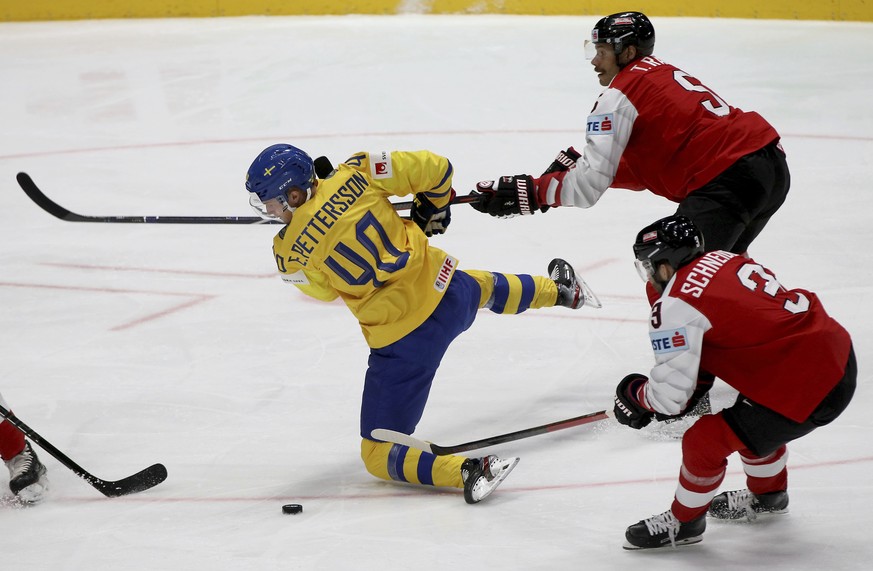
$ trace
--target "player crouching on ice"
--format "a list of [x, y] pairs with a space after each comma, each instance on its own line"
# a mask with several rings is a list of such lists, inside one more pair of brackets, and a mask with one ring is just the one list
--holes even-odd
[[[371, 432], [379, 427], [411, 435], [422, 416], [435, 373], [449, 344], [472, 324], [480, 307], [499, 313], [517, 314], [525, 310], [560, 305], [576, 310], [585, 304], [600, 307], [599, 301], [566, 261], [555, 259], [549, 265], [550, 277], [458, 269], [458, 260], [429, 244], [427, 236], [444, 233], [450, 222], [450, 202], [453, 197], [451, 164], [447, 159], [427, 151], [406, 152], [356, 153], [319, 181], [312, 160], [303, 150], [281, 143], [267, 148], [251, 164], [246, 183], [251, 203], [260, 214], [286, 223], [274, 239], [273, 252], [282, 278], [316, 300], [331, 301], [340, 297], [358, 320], [370, 352], [361, 406], [361, 457], [368, 471], [379, 478], [415, 484], [463, 489], [466, 502], [475, 504], [491, 494], [517, 464], [518, 458], [438, 456], [422, 450], [372, 439]], [[389, 200], [390, 196], [415, 195], [410, 221], [400, 218]]]
[[[640, 374], [628, 374], [617, 386], [614, 411], [618, 422], [639, 430], [656, 417], [662, 419], [688, 412], [718, 377], [739, 391], [736, 403], [716, 414], [705, 414], [685, 432], [682, 441], [682, 464], [672, 509], [627, 527], [625, 549], [643, 549], [699, 543], [706, 528], [706, 515], [718, 519], [755, 519], [757, 515], [787, 512], [787, 443], [833, 421], [846, 408], [855, 391], [857, 370], [851, 339], [845, 329], [827, 314], [816, 295], [804, 289], [784, 289], [771, 271], [747, 257], [720, 250], [704, 253], [703, 235], [685, 216], [669, 216], [641, 230], [633, 247], [638, 271], [661, 295], [652, 305], [649, 328], [656, 363], [648, 378]], [[739, 451], [748, 488], [715, 495], [726, 473], [727, 457]]]

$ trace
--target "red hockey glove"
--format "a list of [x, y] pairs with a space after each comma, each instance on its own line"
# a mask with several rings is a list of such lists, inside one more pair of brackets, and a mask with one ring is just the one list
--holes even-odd
[[[561, 188], [565, 174], [576, 166], [576, 161], [581, 155], [572, 146], [567, 149], [559, 152], [554, 160], [540, 178], [534, 180], [537, 187], [537, 195], [540, 204], [548, 206], [560, 206], [560, 198]], [[549, 201], [547, 197], [553, 196], [553, 200]], [[552, 192], [549, 191], [551, 187]]]
[[476, 191], [483, 196], [482, 200], [470, 204], [477, 210], [499, 218], [532, 214], [539, 210], [543, 212], [548, 209], [548, 205], [541, 208], [537, 196], [537, 188], [532, 177], [528, 175], [517, 175], [513, 176], [505, 176], [496, 181], [484, 181], [477, 183]]
[[616, 389], [614, 412], [616, 420], [620, 423], [635, 429], [640, 429], [648, 425], [655, 414], [642, 404], [642, 392], [648, 378], [642, 374], [632, 373], [622, 379]]
[[572, 146], [567, 149], [559, 152], [555, 159], [548, 168], [544, 171], [543, 175], [555, 172], [564, 172], [576, 167], [576, 162], [581, 155]]
[[549, 207], [545, 200], [546, 193], [550, 185], [555, 185], [559, 192], [564, 175], [576, 165], [576, 161], [581, 155], [572, 146], [564, 151], [560, 151], [554, 160], [539, 179], [535, 179], [528, 175], [505, 176], [497, 181], [484, 181], [477, 184], [477, 193], [484, 196], [480, 201], [471, 205], [478, 210], [499, 217], [532, 214], [539, 210], [544, 213]]

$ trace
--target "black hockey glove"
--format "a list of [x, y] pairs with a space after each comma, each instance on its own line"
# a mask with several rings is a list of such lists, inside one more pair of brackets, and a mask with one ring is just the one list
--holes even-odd
[[687, 414], [694, 410], [701, 398], [709, 392], [713, 385], [715, 378], [714, 374], [702, 370], [698, 372], [698, 377], [695, 389], [688, 402], [682, 412], [677, 415], [670, 416], [659, 413], [655, 413], [655, 420], [662, 421], [682, 418]]
[[570, 170], [576, 166], [576, 162], [581, 155], [571, 146], [566, 150], [560, 151], [549, 167], [544, 171], [543, 175], [555, 172], [562, 172]]
[[314, 168], [316, 175], [319, 179], [325, 179], [332, 175], [335, 171], [335, 170], [330, 160], [325, 156], [319, 156], [314, 161]]
[[635, 429], [640, 429], [648, 425], [655, 413], [647, 409], [641, 404], [640, 397], [641, 391], [648, 378], [642, 374], [632, 373], [622, 379], [616, 389], [614, 412], [615, 417], [618, 422]]
[[[410, 213], [412, 219], [424, 232], [429, 237], [435, 234], [443, 234], [446, 230], [451, 221], [451, 214], [450, 210], [451, 200], [445, 207], [441, 208], [436, 207], [427, 197], [424, 193], [417, 193], [414, 198]], [[455, 198], [455, 193], [453, 189], [451, 192], [451, 199]]]
[[470, 204], [477, 210], [498, 218], [532, 214], [539, 210], [545, 212], [549, 206], [540, 207], [537, 197], [537, 187], [534, 179], [528, 175], [517, 175], [513, 176], [505, 176], [496, 181], [484, 181], [477, 183], [476, 192], [482, 196], [481, 200]]

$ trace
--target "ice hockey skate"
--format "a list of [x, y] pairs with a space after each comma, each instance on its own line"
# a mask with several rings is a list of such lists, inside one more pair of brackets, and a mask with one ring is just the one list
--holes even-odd
[[46, 477], [46, 468], [39, 460], [29, 442], [25, 442], [25, 446], [21, 453], [5, 463], [10, 473], [9, 487], [22, 503], [32, 504], [40, 502], [45, 496], [48, 490], [49, 483]]
[[558, 288], [558, 299], [556, 304], [573, 309], [578, 309], [584, 305], [596, 308], [602, 308], [602, 303], [582, 278], [577, 276], [571, 265], [563, 259], [556, 258], [551, 261], [548, 266], [549, 277], [555, 282]]
[[683, 523], [678, 521], [670, 510], [661, 514], [642, 520], [636, 524], [629, 526], [626, 531], [626, 544], [622, 547], [629, 550], [661, 548], [670, 546], [675, 547], [699, 543], [706, 528], [706, 517], [702, 516], [690, 522]]
[[715, 519], [728, 520], [736, 520], [745, 519], [752, 522], [760, 515], [774, 515], [787, 513], [789, 500], [787, 491], [778, 491], [757, 495], [746, 489], [724, 492], [716, 496], [711, 503], [707, 514]]
[[461, 466], [462, 479], [464, 483], [464, 496], [466, 503], [475, 504], [486, 498], [496, 489], [515, 467], [520, 459], [516, 457], [504, 459], [492, 455], [479, 458], [467, 458]]

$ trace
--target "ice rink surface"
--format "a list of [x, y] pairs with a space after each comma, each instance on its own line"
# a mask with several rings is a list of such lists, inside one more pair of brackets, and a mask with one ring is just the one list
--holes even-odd
[[[675, 550], [628, 552], [621, 548], [625, 526], [670, 507], [682, 452], [678, 441], [604, 422], [502, 445], [487, 451], [522, 457], [520, 464], [499, 490], [483, 504], [468, 506], [459, 491], [425, 489], [375, 480], [359, 461], [358, 408], [368, 348], [345, 306], [311, 301], [276, 277], [270, 249], [275, 227], [63, 223], [40, 210], [16, 185], [15, 174], [26, 170], [51, 198], [77, 213], [97, 215], [251, 215], [243, 185], [246, 168], [262, 147], [288, 142], [339, 162], [358, 150], [429, 149], [451, 158], [459, 193], [500, 174], [541, 173], [561, 147], [584, 144], [585, 119], [600, 89], [581, 44], [597, 18], [395, 16], [213, 19], [0, 24], [0, 390], [20, 418], [96, 476], [113, 481], [160, 461], [170, 472], [166, 482], [141, 494], [107, 500], [43, 451], [52, 485], [50, 497], [36, 508], [17, 509], [6, 492], [0, 501], [3, 568], [38, 570], [509, 569], [870, 569], [873, 452], [869, 367], [873, 354], [871, 225], [873, 165], [873, 24], [655, 18], [657, 55], [696, 76], [734, 106], [762, 113], [782, 134], [794, 180], [788, 200], [750, 250], [788, 286], [812, 289], [853, 336], [861, 372], [855, 400], [838, 421], [789, 446], [791, 514], [754, 525], [711, 522], [701, 544]], [[470, 268], [541, 274], [554, 256], [569, 259], [605, 302], [601, 311], [551, 309], [504, 317], [484, 312], [447, 353], [416, 436], [449, 445], [610, 408], [614, 385], [627, 373], [651, 368], [643, 287], [633, 268], [630, 244], [640, 227], [675, 210], [673, 204], [649, 194], [612, 190], [592, 210], [565, 209], [502, 222], [456, 205], [449, 233], [433, 241]], [[723, 490], [745, 486], [738, 459], [732, 456]], [[729, 388], [716, 384], [715, 407], [732, 403]], [[302, 502], [302, 515], [282, 516], [280, 506]]]

